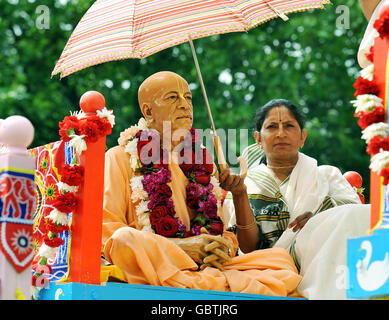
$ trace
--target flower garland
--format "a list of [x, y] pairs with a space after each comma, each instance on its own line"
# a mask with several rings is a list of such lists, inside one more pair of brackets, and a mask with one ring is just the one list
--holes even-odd
[[373, 27], [378, 31], [379, 35], [382, 39], [389, 37], [389, 11], [386, 7], [380, 14], [379, 18], [374, 22]]
[[[39, 292], [48, 282], [47, 275], [52, 273], [52, 269], [48, 261], [55, 259], [58, 247], [64, 243], [59, 234], [69, 230], [69, 226], [68, 215], [76, 209], [78, 200], [76, 194], [83, 181], [84, 168], [77, 163], [77, 157], [74, 156], [71, 164], [64, 164], [60, 171], [60, 182], [56, 183], [59, 193], [51, 199], [50, 204], [53, 208], [50, 213], [45, 218], [45, 224], [47, 233], [43, 239], [43, 243], [40, 247], [34, 261], [39, 258], [38, 263], [33, 263], [32, 288], [33, 297], [36, 298]], [[78, 156], [87, 149], [87, 143], [96, 141], [101, 137], [110, 134], [115, 123], [113, 111], [105, 109], [97, 111], [97, 115], [87, 115], [82, 112], [75, 113], [70, 116], [65, 117], [63, 121], [59, 123], [61, 140], [65, 142], [69, 141], [69, 145], [73, 146]]]
[[135, 205], [139, 224], [144, 230], [168, 237], [188, 237], [200, 234], [203, 227], [212, 235], [218, 235], [223, 233], [223, 223], [216, 213], [221, 204], [222, 190], [217, 179], [214, 174], [214, 167], [212, 159], [206, 148], [200, 145], [200, 132], [193, 127], [183, 141], [181, 150], [179, 154], [179, 166], [189, 181], [186, 187], [186, 202], [188, 207], [196, 211], [196, 217], [191, 221], [190, 230], [186, 230], [185, 226], [179, 218], [175, 217], [175, 210], [172, 198], [172, 191], [168, 184], [171, 180], [171, 173], [168, 167], [168, 153], [160, 145], [160, 137], [157, 131], [149, 128], [145, 119], [141, 118], [137, 126], [133, 126], [122, 132], [118, 141], [130, 156], [130, 166], [137, 174], [130, 181], [130, 186], [132, 191], [131, 200]]
[[85, 112], [77, 112], [69, 116], [65, 117], [63, 121], [59, 123], [61, 140], [69, 143], [76, 151], [79, 154], [86, 150], [86, 142], [96, 142], [100, 137], [112, 134], [112, 128], [115, 123], [115, 118], [112, 111], [105, 108], [101, 110], [98, 110], [96, 115], [92, 115], [86, 116]]
[[[357, 79], [354, 84], [356, 100], [350, 101], [356, 109], [354, 115], [355, 117], [359, 118], [358, 124], [362, 130], [362, 137], [367, 143], [366, 151], [371, 157], [370, 169], [383, 177], [383, 184], [387, 185], [389, 181], [389, 126], [386, 122], [386, 115], [382, 99], [378, 97], [380, 89], [374, 79], [374, 66], [373, 62], [374, 52], [374, 46], [371, 46], [370, 51], [366, 56], [371, 63], [366, 67], [360, 71], [360, 75]], [[374, 27], [378, 32], [381, 38], [389, 37], [389, 11], [387, 8], [374, 23]]]

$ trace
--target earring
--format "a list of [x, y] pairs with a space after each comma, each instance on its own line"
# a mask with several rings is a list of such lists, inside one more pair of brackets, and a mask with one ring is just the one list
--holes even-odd
[[147, 122], [147, 126], [149, 126], [153, 123], [154, 119], [152, 117], [151, 119], [147, 119], [146, 122]]

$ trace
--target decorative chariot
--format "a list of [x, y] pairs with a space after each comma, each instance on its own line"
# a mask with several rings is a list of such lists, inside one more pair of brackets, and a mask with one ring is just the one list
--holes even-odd
[[[87, 92], [81, 97], [80, 106], [82, 111], [65, 118], [60, 124], [61, 140], [27, 150], [33, 138], [34, 129], [28, 120], [19, 116], [10, 117], [0, 122], [0, 141], [3, 146], [0, 159], [0, 299], [40, 299], [44, 300], [59, 299], [77, 300], [90, 299], [176, 300], [189, 299], [213, 300], [234, 299], [280, 299], [271, 296], [129, 284], [125, 282], [122, 271], [114, 265], [101, 265], [101, 238], [104, 174], [104, 157], [106, 145], [106, 135], [110, 134], [114, 121], [113, 112], [106, 108], [104, 96], [96, 92]], [[389, 191], [388, 186], [389, 170], [386, 166], [389, 162], [388, 150], [378, 144], [388, 135], [372, 134], [374, 127], [388, 126], [389, 44], [389, 35], [380, 31], [377, 23], [377, 29], [380, 34], [376, 39], [371, 51], [369, 75], [360, 77], [355, 84], [358, 122], [365, 132], [371, 132], [366, 140], [372, 155], [370, 185], [371, 219], [370, 228], [363, 237], [348, 240], [347, 265], [344, 270], [346, 275], [346, 290], [348, 298], [384, 298], [389, 296]], [[363, 109], [362, 95], [375, 95], [382, 102]], [[379, 20], [383, 23], [389, 21], [388, 12], [383, 11]]]

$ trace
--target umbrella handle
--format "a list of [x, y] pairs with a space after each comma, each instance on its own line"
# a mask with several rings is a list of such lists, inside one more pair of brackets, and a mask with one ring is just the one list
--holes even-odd
[[192, 39], [190, 34], [188, 34], [188, 38], [194, 61], [200, 83], [206, 106], [211, 124], [211, 128], [214, 136], [214, 144], [216, 152], [218, 163], [220, 167], [221, 171], [228, 168], [221, 145], [220, 140], [220, 139], [217, 135], [217, 134], [214, 123], [210, 106], [208, 100], [206, 92], [204, 83], [202, 77], [201, 72], [196, 53]]
[[[214, 142], [216, 154], [218, 162], [220, 169], [220, 171], [222, 171], [229, 168], [227, 163], [224, 157], [224, 154], [222, 149], [220, 140], [219, 136], [214, 136]], [[246, 178], [248, 169], [246, 160], [242, 157], [241, 156], [237, 158], [239, 163], [240, 169], [240, 176], [244, 179]]]
[[[220, 169], [222, 171], [228, 168], [228, 165], [225, 159], [219, 136], [217, 135], [212, 115], [207, 96], [204, 84], [202, 77], [200, 68], [197, 57], [192, 39], [190, 34], [188, 34], [188, 38], [196, 68], [200, 83], [203, 94], [208, 112], [214, 137], [213, 139], [217, 158]], [[240, 174], [244, 180], [247, 174], [247, 164], [245, 160], [241, 157], [239, 157], [238, 159], [241, 169]]]
[[241, 179], [245, 179], [247, 175], [247, 171], [248, 169], [246, 160], [242, 157], [240, 157], [242, 156], [238, 157], [238, 161], [240, 166], [240, 176], [243, 178]]
[[215, 135], [213, 138], [216, 154], [217, 160], [221, 171], [228, 169], [228, 165], [225, 159], [221, 144], [219, 136]]
[[204, 83], [202, 77], [201, 72], [196, 53], [194, 45], [190, 34], [188, 34], [188, 38], [192, 54], [194, 61], [200, 84], [204, 98], [209, 117], [211, 124], [211, 129], [213, 130], [215, 137], [216, 135], [216, 131], [214, 123], [210, 106], [208, 100], [206, 92]]

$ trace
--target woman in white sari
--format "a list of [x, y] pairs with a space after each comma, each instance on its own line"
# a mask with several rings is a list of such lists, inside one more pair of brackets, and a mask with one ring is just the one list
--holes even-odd
[[302, 114], [293, 104], [286, 100], [279, 99], [270, 101], [257, 112], [255, 140], [264, 153], [262, 161], [251, 166], [244, 181], [239, 176], [230, 174], [228, 170], [222, 172], [220, 176], [221, 186], [230, 192], [224, 203], [225, 221], [231, 226], [235, 226], [241, 250], [246, 253], [256, 249], [272, 247], [282, 247], [288, 249], [303, 277], [298, 287], [299, 294], [310, 299], [344, 299], [346, 284], [346, 250], [348, 238], [365, 235], [369, 227], [370, 205], [362, 205], [357, 194], [342, 175], [339, 169], [332, 166], [318, 166], [316, 160], [300, 152], [299, 149], [304, 145], [307, 135]]

